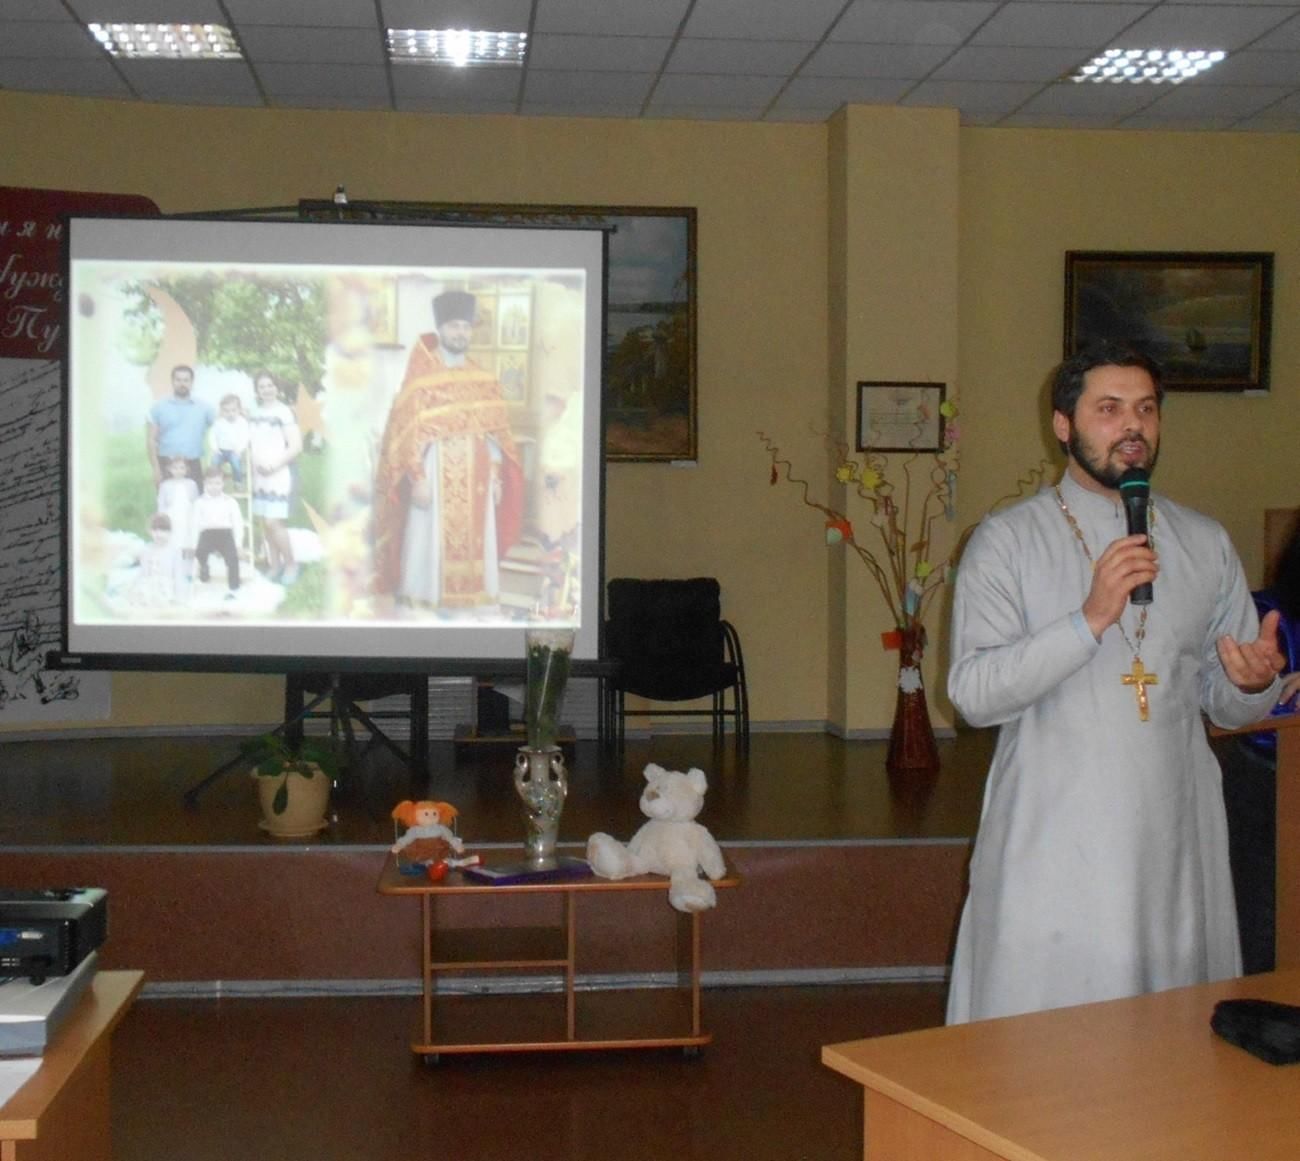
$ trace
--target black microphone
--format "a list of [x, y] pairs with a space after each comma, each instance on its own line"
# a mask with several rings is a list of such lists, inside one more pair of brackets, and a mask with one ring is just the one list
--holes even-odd
[[[1134, 466], [1125, 471], [1118, 482], [1127, 521], [1128, 534], [1142, 534], [1147, 536], [1149, 545], [1148, 509], [1150, 493], [1149, 474], [1146, 469]], [[1149, 581], [1136, 586], [1130, 593], [1130, 603], [1139, 606], [1150, 605], [1153, 601], [1153, 586]]]

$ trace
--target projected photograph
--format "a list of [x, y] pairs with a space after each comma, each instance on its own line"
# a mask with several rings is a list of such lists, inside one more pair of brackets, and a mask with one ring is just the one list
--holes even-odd
[[[294, 225], [251, 246], [236, 227], [224, 257], [206, 228], [192, 249], [212, 258], [78, 257], [74, 232], [70, 290], [68, 582], [70, 646], [114, 651], [187, 649], [320, 656], [511, 656], [516, 635], [530, 625], [582, 627], [585, 555], [595, 558], [589, 447], [598, 434], [599, 366], [592, 367], [589, 316], [601, 292], [591, 264], [499, 265], [499, 252], [519, 252], [518, 240], [437, 238], [424, 226], [406, 237], [450, 258], [445, 262], [366, 261], [377, 238], [382, 252], [410, 253], [384, 228]], [[312, 261], [250, 259], [269, 239], [295, 255], [303, 246], [294, 227], [315, 231]], [[340, 228], [353, 237], [325, 261], [316, 242], [341, 243]]]

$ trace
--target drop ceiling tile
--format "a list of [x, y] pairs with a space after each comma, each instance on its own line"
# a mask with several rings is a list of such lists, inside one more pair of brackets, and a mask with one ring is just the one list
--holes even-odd
[[331, 110], [372, 111], [386, 111], [392, 108], [387, 92], [380, 96], [369, 96], [333, 94], [292, 94], [277, 96], [268, 103], [276, 107]]
[[374, 0], [225, 0], [225, 7], [241, 29], [253, 25], [314, 26], [369, 28], [379, 28]]
[[971, 44], [1012, 46], [1023, 45], [1047, 47], [1082, 47], [1091, 49], [1107, 43], [1146, 12], [1150, 6], [1143, 4], [1100, 3], [1069, 5], [1046, 2], [1016, 2], [1012, 1], [1000, 8], [971, 38]]
[[1278, 104], [1266, 112], [1273, 114], [1300, 115], [1300, 93], [1295, 93], [1278, 102]]
[[69, 6], [83, 22], [144, 22], [173, 23], [178, 22], [227, 24], [226, 16], [217, 0], [183, 0], [184, 16], [178, 14], [176, 0], [70, 0]]
[[[254, 62], [309, 62], [316, 65], [357, 64], [383, 65], [387, 58], [377, 31], [370, 29], [249, 26], [241, 31], [241, 40], [247, 57]], [[322, 80], [329, 70], [322, 69]]]
[[33, 58], [56, 57], [65, 59], [78, 58], [107, 58], [105, 51], [88, 31], [75, 22], [20, 22], [7, 27], [0, 42], [0, 57]]
[[851, 77], [893, 77], [917, 79], [926, 75], [952, 53], [952, 47], [944, 45], [885, 45], [858, 43], [826, 43], [819, 48], [800, 72], [800, 76]]
[[1023, 112], [1084, 117], [1127, 116], [1151, 104], [1157, 97], [1156, 86], [1099, 84], [1059, 83], [1045, 87], [1024, 106]]
[[273, 62], [256, 66], [256, 74], [267, 96], [278, 100], [291, 96], [300, 96], [312, 93], [371, 99], [381, 98], [387, 104], [389, 94], [387, 69], [381, 65], [358, 65], [336, 64], [324, 70], [310, 64]]
[[787, 76], [798, 66], [812, 48], [812, 43], [790, 40], [774, 41], [684, 38], [679, 40], [667, 62], [666, 71], [673, 73], [704, 73], [767, 76]]
[[1004, 115], [1017, 108], [1039, 92], [1042, 86], [1035, 83], [956, 81], [943, 81], [929, 80], [921, 83], [908, 93], [902, 103], [908, 106], [943, 107], [956, 107], [964, 114], [968, 112]]
[[589, 0], [537, 0], [535, 32], [554, 32], [621, 35], [674, 36], [689, 6], [689, 0], [601, 0], [594, 4]]
[[846, 103], [877, 104], [893, 104], [914, 83], [905, 79], [839, 78], [820, 78], [799, 76], [791, 80], [777, 100], [776, 107], [801, 108], [829, 107], [832, 111]]
[[231, 103], [245, 103], [251, 96], [257, 104], [261, 100], [247, 65], [240, 61], [121, 60], [117, 65], [134, 90], [147, 99], [154, 100], [192, 102], [230, 99]]
[[530, 38], [527, 58], [528, 68], [551, 69], [567, 68], [590, 71], [658, 72], [673, 41], [666, 37], [587, 36], [543, 33]]
[[71, 17], [60, 0], [0, 0], [0, 19], [7, 21], [65, 21], [73, 23], [80, 23]]
[[1269, 110], [1255, 117], [1242, 120], [1233, 126], [1234, 130], [1277, 133], [1289, 133], [1300, 132], [1300, 112], [1288, 114]]
[[589, 101], [595, 105], [611, 102], [640, 107], [649, 93], [656, 74], [645, 73], [558, 71], [554, 72], [530, 69], [524, 84], [524, 101], [558, 105], [579, 106]]
[[654, 89], [652, 105], [661, 108], [667, 105], [706, 108], [729, 108], [748, 107], [762, 110], [781, 89], [781, 78], [767, 77], [702, 75], [690, 74], [664, 74]]
[[1185, 116], [1221, 116], [1236, 119], [1258, 113], [1288, 95], [1289, 89], [1265, 86], [1200, 88], [1186, 83], [1167, 90], [1145, 111], [1158, 116], [1174, 115]]
[[103, 61], [69, 60], [35, 60], [0, 58], [0, 87], [36, 92], [66, 93], [85, 96], [128, 97], [132, 95], [120, 76], [105, 57]]
[[988, 46], [968, 46], [958, 50], [932, 74], [932, 80], [991, 81], [1049, 81], [1057, 79], [1088, 59], [1091, 51], [1074, 48], [1008, 48]]
[[1213, 117], [1190, 115], [1164, 115], [1154, 112], [1145, 111], [1123, 119], [1116, 124], [1116, 128], [1131, 129], [1148, 129], [1169, 132], [1177, 131], [1194, 132], [1223, 131], [1231, 127], [1235, 119], [1229, 116]]
[[446, 101], [460, 99], [469, 102], [513, 102], [518, 94], [521, 78], [520, 70], [499, 68], [448, 68], [444, 66], [405, 64], [395, 64], [391, 70], [394, 93], [403, 98]]
[[855, 0], [830, 34], [829, 40], [872, 43], [957, 45], [963, 42], [999, 7], [998, 3], [974, 0]]
[[1296, 10], [1283, 8], [1175, 4], [1158, 7], [1117, 36], [1112, 43], [1117, 47], [1159, 47], [1236, 49], [1284, 23]]
[[1113, 128], [1119, 119], [1116, 115], [1102, 112], [1094, 113], [1049, 113], [1043, 112], [1029, 113], [1022, 110], [1003, 118], [997, 123], [999, 127], [1027, 128], [1076, 129], [1104, 129]]
[[1191, 83], [1207, 86], [1251, 84], [1292, 86], [1300, 83], [1300, 52], [1242, 51], [1231, 55]]
[[1300, 16], [1294, 16], [1275, 29], [1251, 44], [1250, 49], [1255, 50], [1300, 50]]
[[819, 39], [844, 6], [844, 0], [799, 0], [792, 2], [756, 4], [753, 0], [696, 0], [682, 34], [688, 37], [706, 37], [727, 38], [741, 35], [758, 39], [804, 41]]
[[384, 28], [470, 28], [497, 31], [527, 31], [530, 12], [530, 0], [381, 0], [380, 6]]
[[694, 106], [690, 105], [676, 106], [657, 106], [652, 103], [645, 113], [645, 118], [663, 120], [688, 119], [695, 121], [752, 121], [763, 111], [763, 106]]

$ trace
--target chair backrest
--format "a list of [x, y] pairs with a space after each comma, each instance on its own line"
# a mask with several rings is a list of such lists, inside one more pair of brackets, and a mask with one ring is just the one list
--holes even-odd
[[723, 658], [723, 636], [721, 626], [720, 586], [714, 577], [699, 577], [687, 579], [649, 579], [615, 578], [608, 581], [606, 643], [609, 656], [623, 660], [635, 658], [644, 662], [666, 661], [717, 665]]

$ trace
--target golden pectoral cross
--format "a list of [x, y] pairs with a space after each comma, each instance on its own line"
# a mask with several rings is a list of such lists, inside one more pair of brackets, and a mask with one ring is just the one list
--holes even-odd
[[1147, 673], [1140, 658], [1135, 657], [1129, 673], [1122, 675], [1122, 684], [1135, 686], [1136, 690], [1139, 715], [1141, 721], [1149, 721], [1149, 703], [1146, 687], [1148, 685], [1158, 684], [1158, 676], [1153, 673]]

